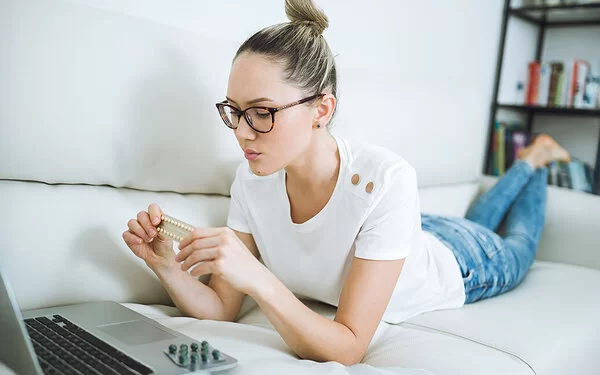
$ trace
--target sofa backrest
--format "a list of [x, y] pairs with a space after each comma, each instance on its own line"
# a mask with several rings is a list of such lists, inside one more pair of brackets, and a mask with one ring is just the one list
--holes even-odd
[[[101, 299], [147, 303], [168, 303], [168, 297], [151, 272], [127, 248], [121, 239], [127, 220], [156, 200], [169, 214], [199, 226], [224, 226], [228, 205], [228, 193], [236, 166], [243, 159], [233, 135], [222, 123], [213, 104], [224, 98], [231, 59], [241, 42], [263, 26], [286, 21], [283, 0], [220, 2], [105, 0], [3, 0], [0, 12], [0, 215], [0, 262], [7, 267], [23, 309]], [[339, 76], [339, 106], [332, 132], [347, 138], [364, 140], [387, 147], [406, 158], [418, 171], [423, 212], [462, 215], [476, 192], [482, 166], [502, 4], [498, 2], [466, 2], [458, 9], [455, 3], [398, 2], [388, 1], [316, 1], [329, 15], [331, 27], [324, 33], [337, 60]]]
[[[105, 184], [149, 190], [223, 194], [228, 194], [236, 164], [243, 159], [233, 133], [223, 125], [213, 104], [224, 99], [230, 64], [239, 44], [262, 26], [285, 21], [284, 0], [221, 2], [158, 1], [30, 0], [3, 0], [0, 16], [0, 125], [0, 178], [60, 183]], [[421, 186], [472, 181], [480, 177], [483, 162], [502, 4], [486, 2], [420, 4], [422, 2], [371, 1], [367, 7], [361, 0], [337, 2], [317, 1], [329, 15], [331, 27], [324, 32], [336, 58], [339, 74], [339, 106], [333, 131], [344, 137], [372, 142], [396, 151], [415, 166]]]

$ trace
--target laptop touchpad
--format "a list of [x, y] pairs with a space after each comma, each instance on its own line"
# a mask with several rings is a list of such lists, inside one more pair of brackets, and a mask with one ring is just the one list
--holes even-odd
[[170, 333], [160, 329], [148, 323], [141, 320], [132, 321], [98, 326], [96, 327], [103, 332], [104, 332], [128, 345], [132, 346], [150, 343], [167, 339], [172, 339], [176, 337]]

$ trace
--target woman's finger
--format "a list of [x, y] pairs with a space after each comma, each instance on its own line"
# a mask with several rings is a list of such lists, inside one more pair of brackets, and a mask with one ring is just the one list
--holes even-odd
[[150, 221], [150, 217], [146, 211], [140, 211], [137, 216], [137, 219], [141, 226], [145, 231], [151, 240], [158, 233]]
[[210, 248], [218, 246], [221, 242], [219, 237], [209, 237], [205, 238], [195, 239], [191, 244], [182, 249], [177, 255], [175, 259], [179, 262], [186, 260], [194, 251]]
[[190, 271], [190, 275], [196, 277], [204, 275], [213, 273], [214, 272], [215, 264], [213, 261], [209, 261], [205, 262], [199, 263]]
[[186, 271], [191, 268], [195, 264], [206, 261], [213, 260], [219, 257], [219, 248], [215, 247], [213, 248], [207, 248], [200, 250], [198, 250], [193, 253], [183, 262], [181, 266], [182, 270]]
[[148, 213], [150, 218], [153, 225], [156, 226], [161, 223], [162, 211], [159, 206], [155, 203], [151, 203], [148, 208]]
[[178, 246], [180, 250], [188, 246], [193, 242], [198, 239], [200, 239], [208, 237], [212, 237], [220, 235], [221, 231], [219, 229], [221, 228], [196, 228], [181, 240]]
[[134, 219], [132, 219], [128, 221], [128, 227], [131, 232], [135, 234], [139, 237], [142, 238], [148, 242], [152, 240], [144, 230], [138, 221]]
[[128, 230], [124, 232], [123, 232], [122, 236], [126, 244], [131, 247], [132, 246], [139, 245], [143, 243], [143, 239], [133, 233], [129, 230]]

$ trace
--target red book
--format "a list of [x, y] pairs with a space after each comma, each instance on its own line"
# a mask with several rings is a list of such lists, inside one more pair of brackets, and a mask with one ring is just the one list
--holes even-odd
[[528, 65], [528, 79], [526, 99], [526, 105], [536, 105], [538, 97], [539, 90], [540, 72], [540, 62], [530, 62]]

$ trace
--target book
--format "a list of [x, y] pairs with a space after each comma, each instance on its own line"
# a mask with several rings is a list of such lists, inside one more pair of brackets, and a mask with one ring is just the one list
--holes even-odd
[[573, 159], [570, 163], [567, 164], [569, 175], [571, 182], [571, 187], [573, 190], [585, 192], [591, 192], [591, 187], [588, 183], [585, 172], [585, 168], [584, 163], [577, 159]]
[[589, 193], [593, 193], [595, 189], [594, 178], [593, 174], [594, 172], [594, 168], [590, 165], [586, 163], [584, 163], [585, 174], [586, 180], [588, 184], [590, 189]]
[[497, 176], [502, 176], [505, 171], [505, 127], [504, 123], [498, 121], [496, 130], [497, 136], [497, 150], [496, 157], [495, 161], [496, 161]]
[[558, 186], [558, 163], [555, 161], [553, 161], [549, 164], [548, 169], [548, 184]]
[[547, 105], [551, 107], [557, 107], [561, 105], [561, 98], [562, 88], [561, 88], [563, 76], [563, 72], [564, 66], [562, 62], [550, 62], [550, 78], [548, 98]]
[[557, 178], [558, 186], [570, 189], [572, 189], [572, 184], [570, 176], [568, 167], [568, 163], [561, 161], [557, 161], [557, 168], [558, 166], [557, 174]]
[[585, 106], [584, 95], [587, 82], [587, 78], [590, 68], [589, 62], [577, 58], [572, 64], [572, 69], [571, 69], [569, 85], [568, 89], [567, 106], [578, 108], [582, 108]]
[[596, 153], [596, 167], [594, 171], [594, 194], [596, 194], [600, 195], [600, 151], [599, 149]]
[[497, 131], [498, 121], [496, 121], [494, 125], [494, 128], [492, 136], [492, 153], [490, 157], [490, 169], [489, 167], [490, 174], [495, 175], [493, 176], [498, 176], [497, 161], [497, 154], [498, 150], [497, 145], [498, 141], [497, 140]]
[[535, 61], [528, 64], [528, 75], [526, 97], [526, 105], [535, 105], [537, 104], [539, 88], [540, 72], [540, 63]]
[[504, 141], [505, 148], [505, 157], [504, 159], [505, 163], [504, 167], [504, 171], [508, 170], [514, 162], [514, 149], [513, 134], [514, 130], [509, 127], [505, 127], [505, 143]]
[[551, 78], [551, 67], [550, 63], [546, 62], [542, 62], [540, 66], [539, 88], [538, 89], [537, 101], [535, 104], [546, 107], [548, 104], [549, 94]]
[[529, 139], [527, 132], [524, 130], [514, 130], [512, 139], [513, 141], [513, 159], [516, 160], [518, 159], [518, 155], [519, 151], [527, 146]]

